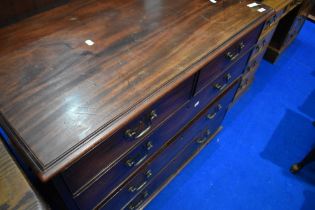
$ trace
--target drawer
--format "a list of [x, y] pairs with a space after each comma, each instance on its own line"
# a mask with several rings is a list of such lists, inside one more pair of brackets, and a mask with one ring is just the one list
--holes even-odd
[[248, 53], [240, 59], [237, 63], [232, 66], [216, 79], [209, 84], [198, 93], [197, 93], [193, 99], [195, 102], [195, 104], [199, 104], [199, 106], [204, 106], [204, 104], [207, 104], [213, 100], [216, 96], [222, 92], [239, 77], [241, 76], [245, 69], [250, 53]]
[[233, 45], [204, 67], [201, 69], [200, 74], [196, 89], [197, 93], [199, 91], [206, 86], [210, 82], [228, 68], [228, 66], [229, 66], [235, 62], [245, 54], [250, 49], [254, 46], [257, 41], [259, 35], [261, 31], [262, 26], [259, 26], [249, 33], [240, 39], [236, 41]]
[[247, 89], [251, 84], [252, 81], [248, 79], [245, 75], [242, 79], [240, 86], [237, 93], [237, 98], [236, 96], [237, 100]]
[[251, 57], [255, 56], [265, 50], [271, 40], [273, 36], [273, 34], [275, 30], [275, 28], [272, 30], [267, 34], [264, 37], [260, 38], [260, 39], [254, 48], [252, 52], [252, 53]]
[[250, 73], [257, 71], [255, 70], [259, 67], [259, 63], [260, 64], [262, 60], [264, 55], [267, 48], [264, 48], [262, 52], [250, 60], [247, 66], [245, 73], [252, 72]]
[[[210, 101], [205, 94], [202, 99], [196, 97], [184, 106], [171, 117], [167, 120], [150, 135], [147, 138], [143, 143], [112, 167], [101, 175], [98, 179], [77, 195], [76, 194], [75, 199], [79, 206], [85, 209], [89, 209], [106, 197], [117, 188], [130, 176], [158, 151], [163, 145], [173, 137], [189, 122], [200, 112], [209, 105]], [[203, 100], [197, 106], [198, 101]]]
[[300, 16], [298, 16], [295, 20], [293, 26], [291, 27], [290, 32], [293, 31], [291, 32], [296, 32], [298, 33], [304, 24], [305, 20], [306, 19]]
[[286, 46], [291, 43], [296, 36], [297, 36], [301, 29], [305, 21], [306, 20], [302, 17], [297, 17], [292, 26], [289, 32], [288, 33], [288, 34], [285, 41], [285, 46]]
[[75, 194], [96, 179], [130, 151], [144, 140], [146, 136], [159, 126], [177, 110], [190, 100], [193, 82], [193, 77], [184, 82], [168, 94], [163, 97], [154, 105], [122, 129], [117, 132], [110, 138], [106, 140], [70, 167], [63, 173], [63, 177], [71, 192]]
[[102, 209], [120, 209], [148, 185], [153, 180], [158, 176], [157, 174], [161, 171], [188, 145], [195, 139], [194, 145], [192, 148], [202, 145], [214, 134], [221, 124], [230, 103], [238, 86], [238, 82], [220, 99], [212, 104], [209, 109], [204, 112], [195, 120], [191, 126], [179, 135], [169, 144], [151, 161], [147, 164], [132, 178], [122, 187], [108, 200], [102, 205]]

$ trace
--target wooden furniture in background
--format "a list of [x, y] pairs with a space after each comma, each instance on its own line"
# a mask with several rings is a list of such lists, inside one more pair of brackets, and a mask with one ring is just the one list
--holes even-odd
[[301, 29], [304, 23], [305, 19], [312, 4], [312, 1], [308, 0], [301, 1], [291, 0], [263, 0], [260, 2], [274, 9], [274, 13], [267, 21], [263, 31], [256, 45], [256, 50], [251, 56], [249, 64], [245, 73], [243, 76], [241, 84], [236, 96], [235, 101], [247, 90], [253, 82], [256, 72], [259, 66], [261, 60], [264, 58], [268, 61], [274, 63], [281, 54], [289, 45], [295, 38]]
[[267, 38], [261, 34], [267, 31], [265, 21], [272, 16], [272, 10], [265, 6], [266, 11], [258, 13], [257, 8], [246, 7], [252, 1], [219, 1], [216, 5], [204, 0], [162, 1], [155, 0], [135, 1], [93, 0], [89, 1], [77, 0], [0, 30], [0, 105], [0, 124], [7, 133], [12, 144], [12, 148], [32, 170], [42, 182], [51, 183], [51, 187], [57, 190], [69, 209], [90, 209], [94, 208], [109, 209], [135, 209], [144, 207], [220, 130], [222, 122], [239, 86], [245, 69], [253, 64], [247, 62], [257, 59], [261, 52], [256, 46], [259, 37]]
[[30, 16], [38, 13], [55, 7], [64, 4], [70, 0], [1, 0], [0, 5], [0, 27], [16, 22]]
[[41, 199], [33, 189], [25, 177], [23, 173], [15, 162], [10, 155], [2, 141], [0, 138], [0, 200], [0, 209], [17, 210], [19, 209], [24, 210], [33, 210], [48, 209]]
[[296, 37], [304, 24], [306, 18], [313, 3], [311, 0], [303, 0], [305, 1], [297, 0], [282, 0], [278, 1], [272, 0], [263, 0], [262, 2], [267, 5], [274, 9], [278, 15], [277, 20], [275, 25], [276, 27], [275, 31], [264, 57], [267, 60], [272, 63], [276, 62], [277, 59], [282, 53], [292, 42]]

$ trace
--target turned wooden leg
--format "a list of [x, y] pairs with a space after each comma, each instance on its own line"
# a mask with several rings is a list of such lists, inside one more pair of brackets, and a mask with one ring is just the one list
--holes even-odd
[[315, 148], [313, 148], [304, 158], [301, 162], [294, 164], [291, 166], [290, 170], [292, 173], [296, 173], [300, 171], [304, 166], [310, 163], [315, 161]]

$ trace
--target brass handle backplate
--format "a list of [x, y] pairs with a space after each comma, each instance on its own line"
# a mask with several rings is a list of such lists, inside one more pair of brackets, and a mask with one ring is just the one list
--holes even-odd
[[137, 127], [135, 128], [126, 130], [125, 133], [126, 136], [131, 139], [137, 139], [141, 138], [147, 134], [151, 129], [152, 127], [151, 125], [153, 120], [158, 116], [155, 110], [151, 111], [148, 117], [145, 118], [147, 119], [142, 120], [139, 122]]
[[149, 195], [150, 194], [146, 191], [141, 195], [142, 197], [142, 199], [135, 204], [133, 204], [133, 203], [128, 206], [129, 210], [133, 210], [137, 209], [142, 205], [144, 201]]
[[235, 60], [240, 56], [241, 52], [243, 49], [244, 47], [245, 49], [245, 44], [242, 42], [240, 42], [235, 51], [236, 52], [230, 52], [232, 51], [227, 52], [226, 56], [230, 61], [234, 61]]
[[210, 114], [207, 115], [207, 118], [210, 119], [214, 119], [219, 112], [222, 108], [222, 105], [220, 104], [218, 104], [216, 108], [216, 111], [214, 113]]
[[153, 175], [151, 170], [149, 170], [145, 173], [146, 179], [146, 180], [142, 182], [142, 183], [137, 186], [132, 186], [128, 188], [130, 189], [127, 189], [131, 192], [137, 192], [141, 190], [145, 187], [149, 180], [152, 176]]
[[224, 75], [224, 78], [226, 82], [225, 84], [215, 83], [213, 86], [214, 88], [220, 91], [224, 90], [227, 86], [229, 83], [230, 80], [231, 82], [232, 76], [230, 73], [226, 73], [228, 74]]
[[[148, 157], [148, 154], [142, 154], [140, 153], [134, 157], [131, 158], [126, 161], [126, 165], [129, 167], [132, 167], [137, 166], [144, 162]], [[150, 140], [148, 143], [147, 141], [146, 147], [146, 151], [148, 151], [152, 149], [153, 148], [153, 144]]]
[[199, 144], [205, 144], [203, 143], [207, 142], [211, 135], [212, 134], [210, 130], [208, 128], [203, 134], [203, 136], [202, 137], [197, 139], [196, 142]]

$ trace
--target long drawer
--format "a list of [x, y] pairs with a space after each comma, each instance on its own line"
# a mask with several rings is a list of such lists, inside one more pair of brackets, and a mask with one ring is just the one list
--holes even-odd
[[193, 78], [190, 78], [176, 88], [157, 102], [157, 103], [119, 131], [110, 138], [105, 141], [74, 164], [63, 173], [63, 177], [68, 186], [69, 190], [74, 194], [78, 193], [82, 189], [99, 177], [103, 173], [135, 147], [142, 142], [144, 138], [168, 118], [177, 110], [190, 100], [193, 82]]
[[[208, 85], [209, 81], [210, 83], [213, 78], [215, 78], [225, 70], [232, 64], [234, 63], [244, 55], [248, 50], [252, 48], [257, 41], [263, 25], [261, 25], [256, 28], [238, 40], [229, 48], [208, 64], [201, 70], [199, 79], [197, 84], [196, 91], [198, 92], [203, 88]], [[245, 65], [246, 61], [244, 64]]]
[[190, 144], [193, 139], [197, 139], [193, 147], [203, 145], [215, 132], [219, 127], [227, 111], [229, 105], [234, 96], [239, 84], [238, 80], [222, 97], [215, 102], [198, 117], [194, 120], [192, 125], [187, 128], [162, 149], [162, 151], [147, 164], [140, 169], [134, 177], [133, 177], [109, 199], [104, 201], [101, 209], [120, 209], [131, 200], [151, 182], [151, 180], [156, 180], [156, 175], [176, 157], [186, 146]]

